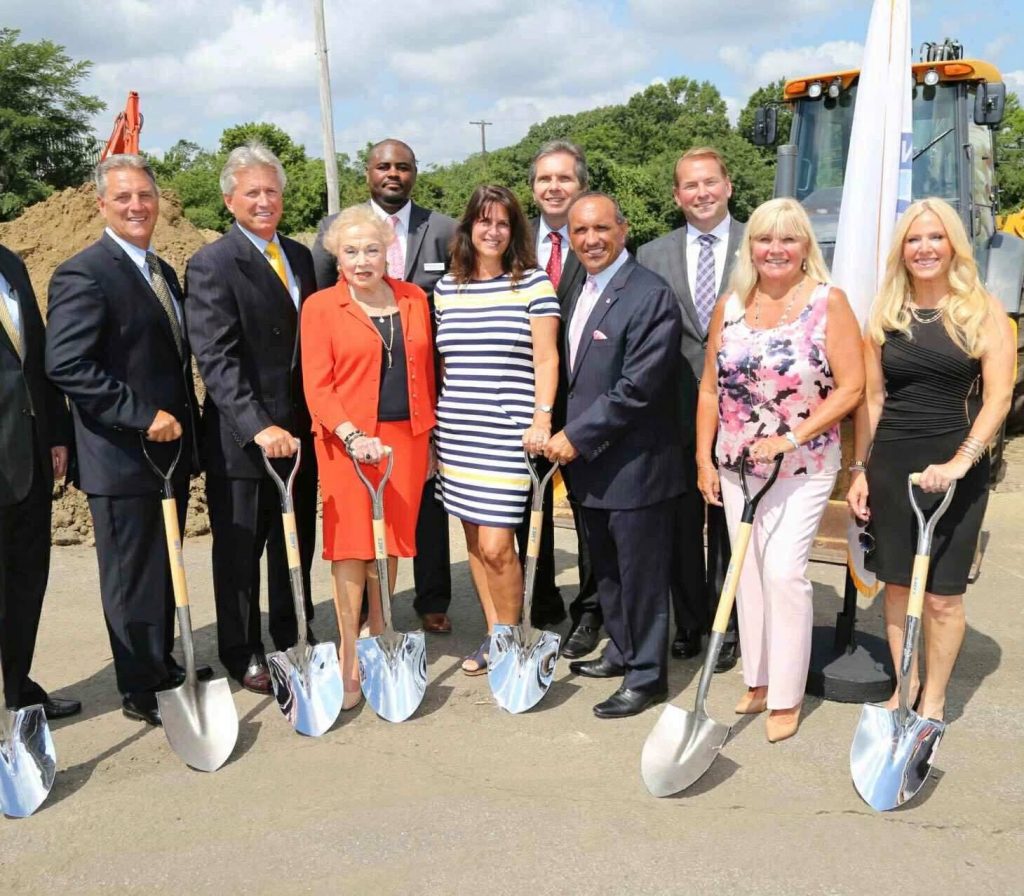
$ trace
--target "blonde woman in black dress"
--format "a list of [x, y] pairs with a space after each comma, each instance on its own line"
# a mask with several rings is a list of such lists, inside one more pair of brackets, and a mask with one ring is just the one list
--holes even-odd
[[[897, 670], [899, 666], [915, 543], [915, 526], [906, 494], [908, 474], [921, 471], [921, 490], [939, 495], [956, 481], [954, 501], [936, 528], [923, 611], [925, 673], [923, 690], [915, 662], [909, 690], [921, 716], [943, 720], [947, 685], [966, 630], [963, 597], [987, 501], [989, 470], [988, 447], [1009, 410], [1014, 378], [1015, 343], [1005, 312], [981, 284], [965, 228], [953, 207], [935, 198], [914, 202], [898, 222], [881, 290], [871, 310], [865, 342], [866, 397], [856, 416], [855, 459], [848, 503], [858, 518], [868, 521], [875, 545], [866, 562], [885, 586], [885, 628]], [[895, 709], [900, 685], [888, 704]]]

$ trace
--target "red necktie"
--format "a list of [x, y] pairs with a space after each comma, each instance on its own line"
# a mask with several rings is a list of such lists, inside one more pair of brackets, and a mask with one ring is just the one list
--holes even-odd
[[546, 268], [546, 273], [555, 289], [559, 288], [558, 287], [562, 271], [562, 266], [561, 245], [562, 237], [560, 233], [555, 231], [549, 231], [549, 237], [551, 244], [551, 253]]

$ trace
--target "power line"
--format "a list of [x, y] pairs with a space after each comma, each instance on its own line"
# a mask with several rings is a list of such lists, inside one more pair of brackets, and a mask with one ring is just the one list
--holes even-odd
[[480, 120], [481, 121], [470, 121], [470, 125], [477, 125], [480, 127], [481, 145], [481, 151], [484, 156], [487, 152], [486, 143], [485, 128], [494, 124], [492, 122]]

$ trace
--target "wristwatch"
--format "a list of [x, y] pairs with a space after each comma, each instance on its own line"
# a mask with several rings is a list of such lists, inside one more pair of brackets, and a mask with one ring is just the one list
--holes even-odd
[[543, 404], [535, 406], [534, 410], [535, 414], [537, 412], [549, 414], [552, 413], [553, 409], [552, 405], [546, 405]]

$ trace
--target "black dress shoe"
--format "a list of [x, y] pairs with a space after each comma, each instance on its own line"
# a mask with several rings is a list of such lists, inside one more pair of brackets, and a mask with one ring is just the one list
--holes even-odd
[[[186, 678], [186, 669], [175, 662], [174, 664], [168, 664], [168, 677], [164, 686], [159, 689], [165, 689], [178, 687], [183, 684]], [[198, 681], [210, 681], [213, 677], [213, 670], [211, 666], [207, 664], [199, 664], [196, 668], [196, 672]]]
[[676, 636], [671, 645], [671, 655], [676, 658], [687, 659], [695, 657], [701, 654], [702, 648], [702, 641], [700, 632], [682, 629], [677, 631]]
[[595, 626], [580, 624], [574, 630], [560, 651], [562, 655], [571, 659], [577, 659], [592, 653], [596, 648], [600, 638], [600, 626]]
[[48, 720], [54, 720], [69, 717], [77, 714], [81, 712], [82, 706], [81, 701], [73, 699], [68, 699], [49, 696], [43, 704], [45, 716]]
[[132, 720], [141, 721], [154, 726], [162, 726], [162, 720], [157, 706], [155, 694], [151, 692], [142, 692], [124, 696], [122, 702], [122, 712], [124, 716]]
[[721, 673], [726, 672], [734, 668], [737, 662], [737, 653], [738, 641], [724, 642], [723, 644], [714, 669], [714, 673]]
[[598, 718], [623, 718], [636, 715], [649, 707], [665, 700], [667, 696], [667, 691], [649, 693], [630, 689], [623, 686], [606, 700], [594, 706], [593, 711]]
[[585, 661], [575, 661], [570, 663], [570, 671], [575, 674], [590, 678], [596, 678], [603, 679], [623, 676], [625, 672], [624, 667], [613, 665], [602, 656], [596, 659]]

